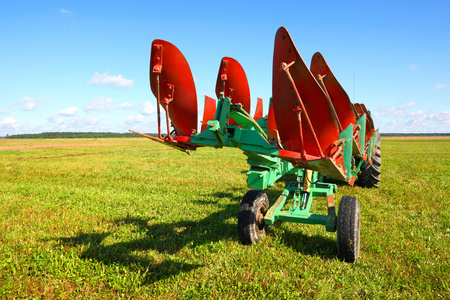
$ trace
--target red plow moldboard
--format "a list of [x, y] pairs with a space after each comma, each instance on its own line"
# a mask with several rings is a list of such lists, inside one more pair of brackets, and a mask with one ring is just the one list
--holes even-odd
[[[310, 69], [306, 66], [287, 30], [282, 26], [276, 33], [273, 60], [272, 98], [267, 115], [263, 116], [262, 98], [257, 98], [257, 105], [253, 120], [258, 121], [264, 117], [264, 131], [268, 140], [278, 151], [277, 156], [287, 160], [299, 167], [309, 168], [340, 179], [346, 179], [352, 184], [354, 180], [349, 180], [348, 171], [343, 161], [344, 149], [340, 135], [347, 127], [352, 126], [353, 154], [361, 156], [367, 146], [365, 143], [370, 140], [375, 131], [373, 121], [364, 104], [352, 104], [347, 94], [334, 75], [321, 53], [317, 53], [312, 57]], [[203, 144], [194, 142], [190, 136], [197, 134], [198, 120], [197, 97], [193, 77], [186, 59], [176, 46], [164, 40], [155, 40], [152, 44], [150, 64], [150, 80], [152, 92], [157, 99], [158, 111], [158, 137], [148, 137], [181, 150], [194, 150]], [[250, 113], [251, 104], [250, 91], [244, 70], [237, 60], [225, 56], [221, 61], [215, 89], [217, 99], [229, 98], [232, 105], [240, 105], [245, 112]], [[206, 96], [200, 133], [208, 130], [208, 121], [218, 118], [215, 99]], [[164, 108], [166, 115], [166, 136], [161, 136], [161, 124], [160, 107]], [[365, 124], [364, 141], [359, 142], [361, 126], [356, 123], [364, 115], [366, 119]], [[233, 118], [229, 117], [227, 125], [240, 126]]]

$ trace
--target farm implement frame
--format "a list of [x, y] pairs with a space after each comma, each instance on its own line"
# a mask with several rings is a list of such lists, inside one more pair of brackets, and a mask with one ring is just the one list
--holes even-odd
[[[279, 220], [300, 223], [324, 225], [328, 232], [337, 232], [337, 243], [338, 257], [352, 263], [359, 257], [360, 241], [360, 205], [355, 196], [343, 196], [336, 215], [334, 194], [337, 190], [337, 184], [326, 182], [327, 176], [353, 186], [357, 184], [364, 187], [379, 187], [381, 164], [380, 137], [364, 104], [353, 104], [327, 64], [321, 53], [315, 53], [308, 69], [286, 29], [282, 27], [276, 32], [273, 62], [272, 96], [267, 114], [263, 117], [263, 101], [259, 98], [254, 116], [250, 116], [250, 92], [245, 72], [240, 64], [232, 57], [224, 57], [221, 61], [215, 90], [218, 101], [206, 96], [201, 130], [197, 132], [197, 98], [193, 77], [186, 59], [176, 46], [164, 40], [153, 40], [150, 61], [150, 83], [152, 91], [157, 99], [158, 137], [131, 131], [152, 140], [189, 153], [199, 147], [236, 147], [242, 150], [250, 167], [247, 173], [247, 185], [251, 188], [242, 199], [238, 220], [239, 239], [244, 244], [254, 244], [267, 233], [267, 226]], [[295, 175], [295, 180], [287, 182], [283, 192], [270, 208], [268, 196], [263, 192], [286, 174]], [[310, 212], [312, 203], [317, 198], [326, 198], [327, 215], [318, 215]], [[166, 136], [161, 133], [162, 122], [160, 106], [165, 110]]]

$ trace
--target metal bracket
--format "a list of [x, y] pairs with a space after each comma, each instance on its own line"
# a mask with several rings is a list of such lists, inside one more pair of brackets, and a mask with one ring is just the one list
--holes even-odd
[[158, 44], [155, 44], [154, 47], [155, 54], [154, 57], [154, 63], [152, 71], [154, 73], [159, 73], [159, 75], [162, 71], [162, 52], [163, 48], [162, 45]]

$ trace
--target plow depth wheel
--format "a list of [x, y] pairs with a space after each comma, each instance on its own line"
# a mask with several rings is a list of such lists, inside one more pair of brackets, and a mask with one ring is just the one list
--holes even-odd
[[356, 261], [359, 256], [360, 248], [360, 229], [361, 225], [360, 220], [360, 205], [356, 197], [352, 196], [345, 196], [341, 198], [338, 210], [337, 223], [337, 250], [339, 258], [351, 263]]
[[269, 207], [269, 201], [267, 195], [263, 191], [255, 190], [251, 190], [246, 193], [241, 202], [238, 219], [238, 232], [241, 243], [245, 245], [249, 245], [257, 243], [259, 239], [267, 234], [267, 226], [264, 221], [264, 217]]

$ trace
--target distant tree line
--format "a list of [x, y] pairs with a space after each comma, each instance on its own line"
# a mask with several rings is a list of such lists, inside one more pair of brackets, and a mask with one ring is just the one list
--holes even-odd
[[[11, 139], [60, 139], [81, 138], [121, 138], [140, 137], [135, 134], [130, 132], [126, 133], [99, 132], [43, 132], [45, 133], [31, 134], [24, 134], [8, 135], [4, 138]], [[158, 134], [151, 134], [151, 133], [147, 135], [156, 136]]]
[[380, 133], [381, 136], [450, 136], [450, 133]]

